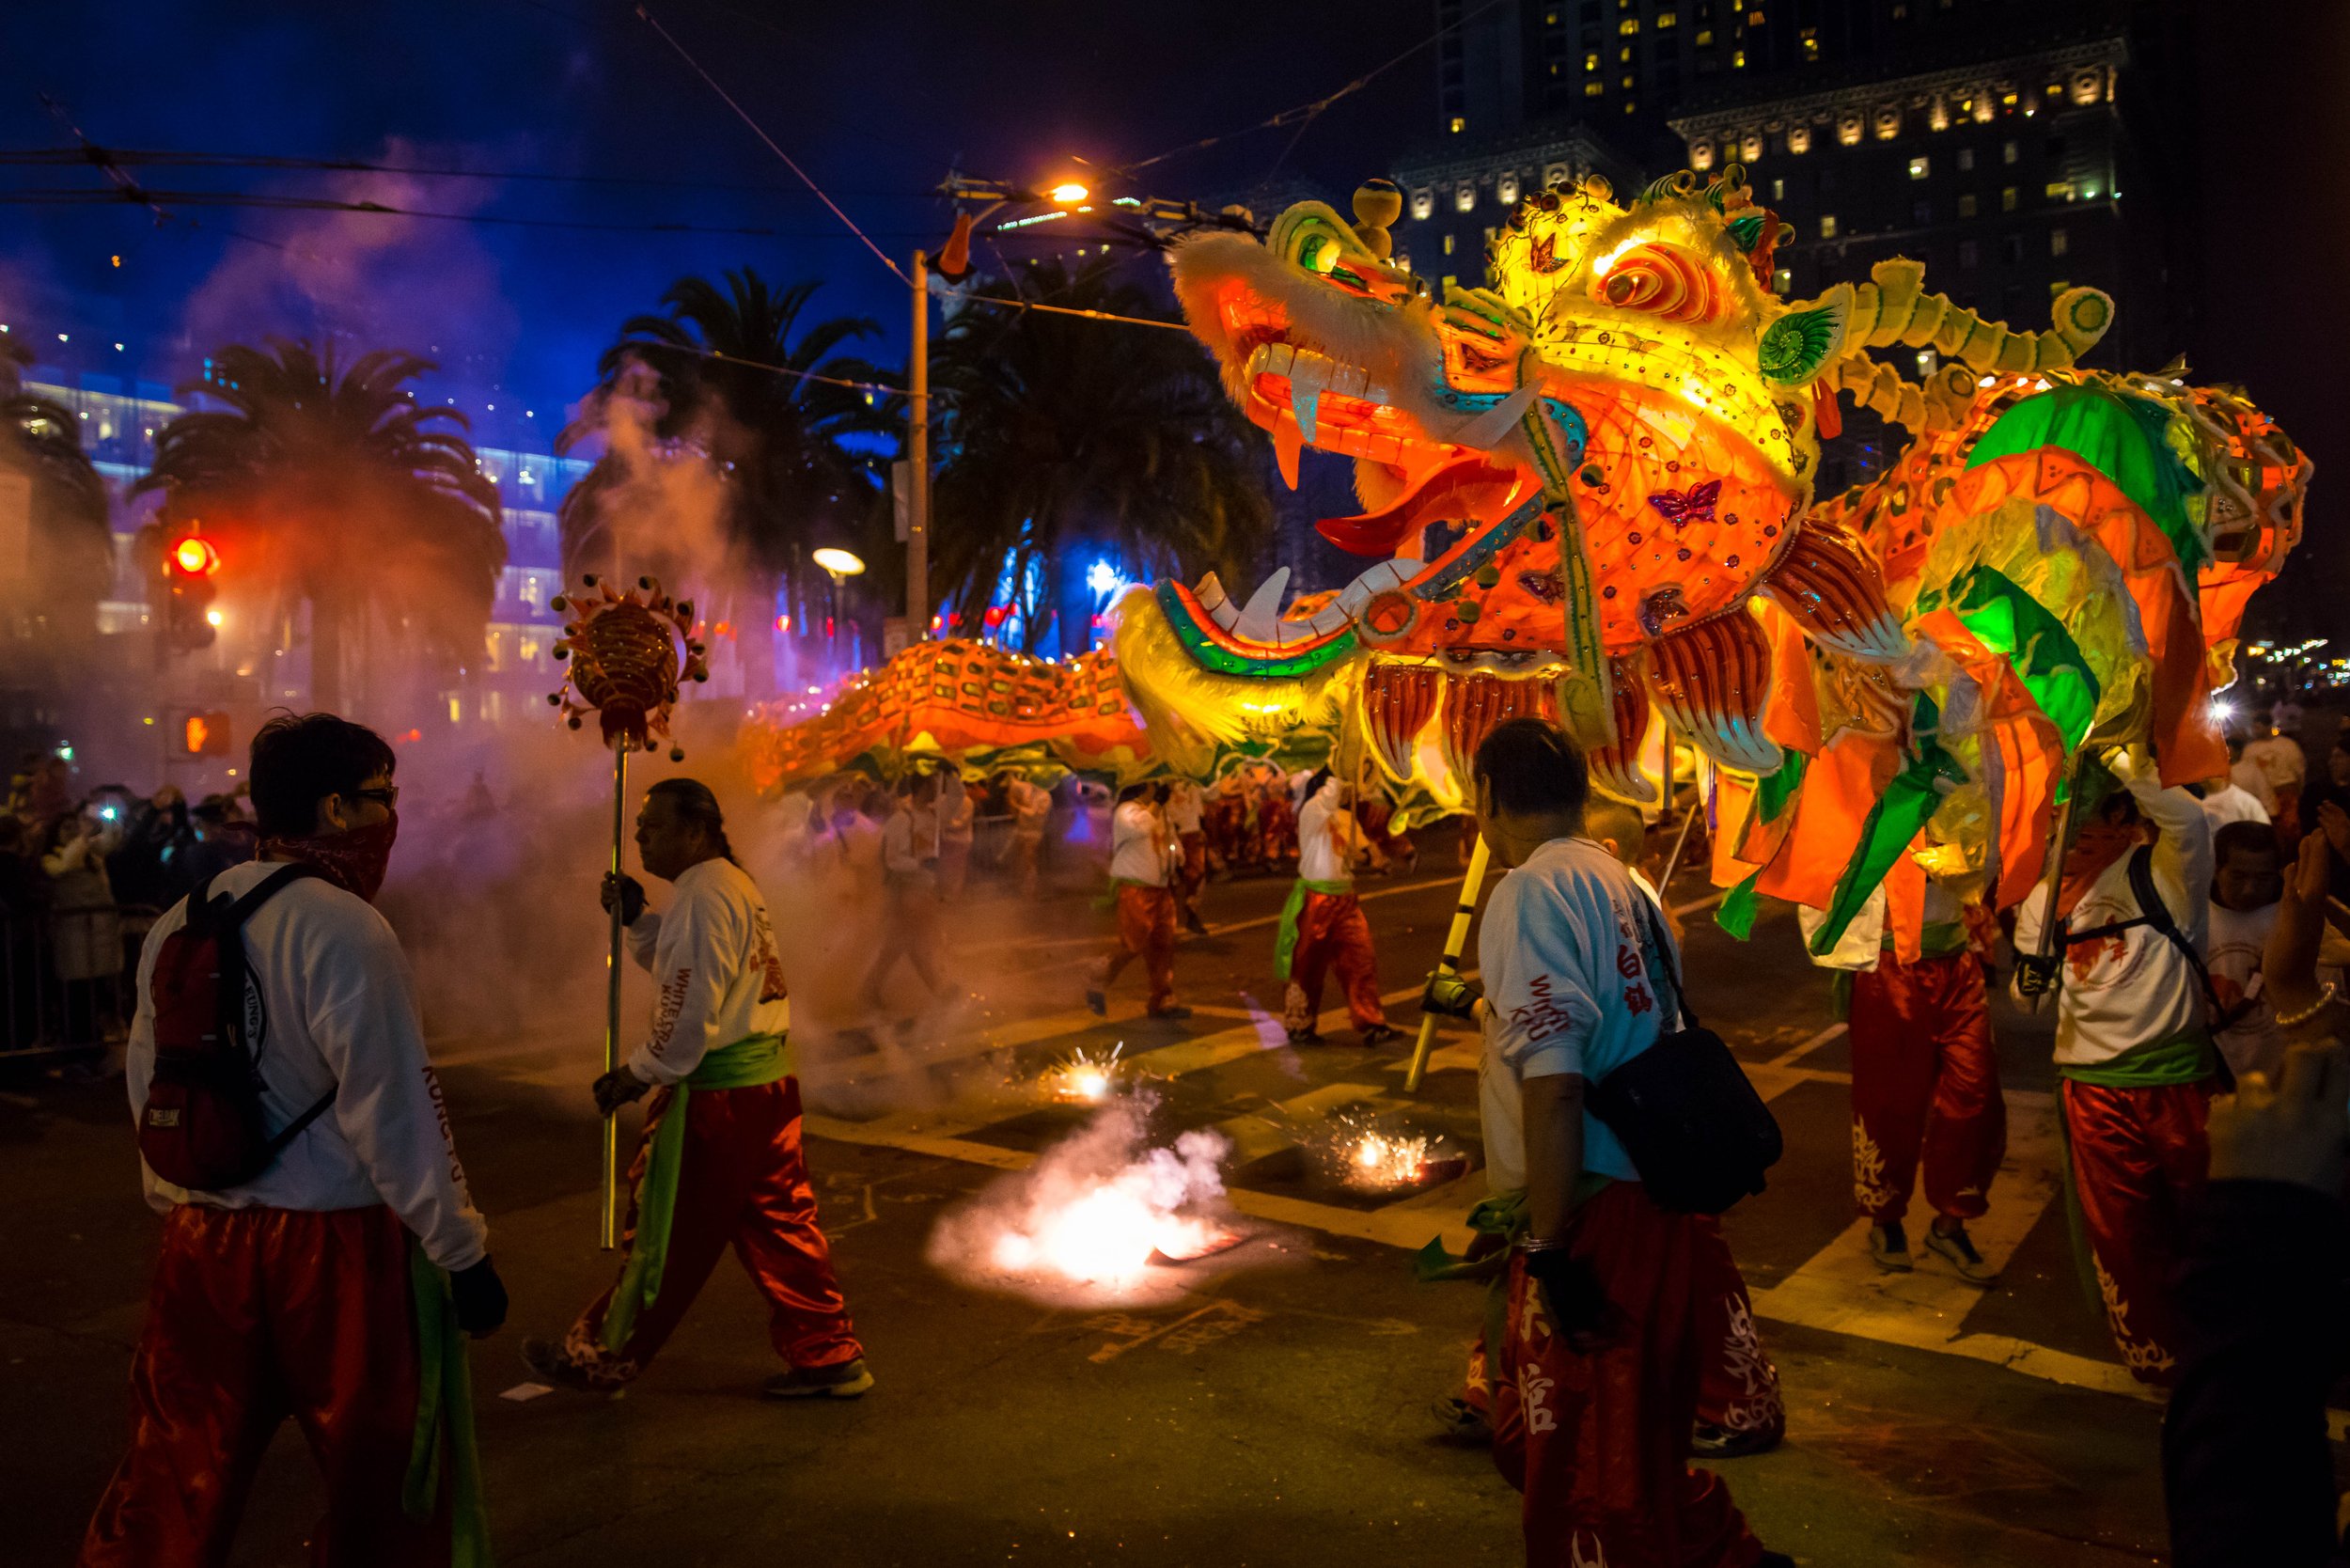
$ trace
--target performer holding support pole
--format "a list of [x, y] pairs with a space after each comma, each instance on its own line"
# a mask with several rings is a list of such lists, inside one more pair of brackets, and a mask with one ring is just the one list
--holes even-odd
[[615, 1284], [581, 1313], [560, 1345], [534, 1339], [524, 1345], [525, 1361], [544, 1380], [583, 1390], [618, 1388], [637, 1376], [678, 1325], [721, 1255], [730, 1245], [769, 1303], [771, 1341], [791, 1369], [765, 1383], [769, 1397], [857, 1397], [872, 1386], [822, 1233], [804, 1153], [801, 1101], [788, 1043], [790, 1003], [767, 909], [756, 885], [733, 859], [718, 802], [702, 783], [672, 777], [648, 790], [634, 834], [646, 872], [673, 884], [677, 900], [666, 916], [647, 910], [644, 888], [626, 875], [608, 879], [603, 896], [626, 928], [630, 954], [653, 972], [658, 987], [651, 1035], [623, 1064], [595, 1080], [595, 1102], [606, 1114], [658, 1089], [630, 1173], [633, 1188], [623, 1264]]

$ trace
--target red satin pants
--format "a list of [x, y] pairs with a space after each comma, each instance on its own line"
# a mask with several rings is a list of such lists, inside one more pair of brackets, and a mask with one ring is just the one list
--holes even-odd
[[2138, 1381], [2168, 1387], [2174, 1374], [2180, 1327], [2169, 1282], [2178, 1259], [2186, 1200], [2204, 1181], [2209, 1160], [2205, 1119], [2213, 1089], [2210, 1083], [2124, 1089], [2066, 1081], [2061, 1083], [2061, 1101], [2076, 1191], [2092, 1257], [2092, 1269], [2113, 1337], [2125, 1365]]
[[1384, 1024], [1371, 933], [1356, 895], [1307, 892], [1285, 998], [1285, 1025], [1293, 1031], [1311, 1027], [1320, 1011], [1326, 972], [1335, 967], [1345, 993], [1351, 1023], [1358, 1029]]
[[1183, 855], [1181, 874], [1184, 898], [1187, 902], [1196, 899], [1206, 879], [1208, 868], [1207, 836], [1201, 831], [1181, 833], [1179, 840]]
[[1638, 1183], [1617, 1182], [1584, 1201], [1570, 1223], [1572, 1251], [1594, 1267], [1613, 1309], [1605, 1342], [1590, 1353], [1574, 1352], [1554, 1327], [1520, 1256], [1512, 1258], [1507, 1321], [1494, 1393], [1496, 1463], [1524, 1494], [1524, 1536], [1528, 1565], [1606, 1564], [1608, 1568], [1751, 1568], [1762, 1551], [1719, 1478], [1686, 1462], [1707, 1355], [1705, 1288], [1721, 1250], [1718, 1231], [1700, 1219], [1658, 1209]]
[[1880, 1224], [1904, 1217], [1922, 1156], [1925, 1200], [1938, 1215], [1969, 1220], [1986, 1212], [1988, 1189], [2005, 1154], [2006, 1121], [1981, 964], [1967, 951], [1900, 964], [1887, 952], [1874, 969], [1855, 974], [1850, 1017], [1855, 1200], [1860, 1214]]
[[1144, 960], [1149, 983], [1148, 1010], [1156, 1013], [1173, 1002], [1173, 955], [1175, 944], [1176, 904], [1171, 889], [1120, 883], [1116, 888], [1117, 946], [1094, 967], [1093, 978], [1098, 988], [1105, 990], [1136, 956]]
[[[687, 1123], [668, 1249], [657, 1296], [638, 1314], [626, 1343], [616, 1353], [602, 1345], [603, 1320], [613, 1291], [608, 1288], [574, 1321], [563, 1348], [571, 1361], [599, 1386], [619, 1387], [642, 1372], [677, 1327], [729, 1246], [770, 1307], [770, 1339], [777, 1354], [792, 1367], [832, 1365], [862, 1355], [832, 1265], [806, 1162], [798, 1080], [787, 1077], [771, 1084], [727, 1090], [695, 1090], [687, 1096]], [[652, 1132], [675, 1101], [664, 1090], [657, 1095], [628, 1174], [632, 1192], [640, 1189]], [[634, 1246], [638, 1217], [632, 1199], [623, 1246]]]
[[418, 1396], [417, 1345], [412, 1306], [408, 1233], [386, 1206], [317, 1213], [264, 1208], [227, 1210], [188, 1203], [166, 1216], [144, 1329], [132, 1364], [132, 1443], [97, 1509], [77, 1560], [83, 1568], [205, 1568], [227, 1563], [249, 1488], [273, 1435], [289, 1415], [299, 1424], [324, 1478], [326, 1512], [312, 1539], [311, 1561], [320, 1568], [408, 1568], [448, 1561], [446, 1496], [432, 1519], [411, 1519], [401, 1507]]
[[[1704, 1234], [1693, 1265], [1702, 1353], [1695, 1422], [1734, 1433], [1767, 1431], [1775, 1436], [1784, 1434], [1785, 1418], [1778, 1376], [1761, 1341], [1746, 1283], [1713, 1216], [1694, 1216]], [[1495, 1421], [1482, 1333], [1470, 1350], [1466, 1403]], [[1506, 1475], [1523, 1476], [1523, 1421], [1507, 1432], [1495, 1429], [1496, 1450], [1516, 1444], [1518, 1450], [1496, 1461]]]

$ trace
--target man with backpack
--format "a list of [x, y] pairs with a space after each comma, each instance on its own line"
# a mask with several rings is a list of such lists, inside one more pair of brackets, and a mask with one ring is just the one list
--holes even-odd
[[1488, 1133], [1520, 1129], [1523, 1148], [1487, 1151], [1492, 1163], [1524, 1171], [1524, 1220], [1515, 1244], [1494, 1380], [1496, 1430], [1522, 1430], [1523, 1444], [1496, 1445], [1497, 1459], [1522, 1458], [1524, 1537], [1529, 1564], [1605, 1561], [1614, 1568], [1751, 1568], [1791, 1560], [1762, 1549], [1717, 1477], [1687, 1466], [1706, 1345], [1698, 1285], [1719, 1241], [1701, 1213], [1663, 1202], [1688, 1170], [1637, 1167], [1619, 1133], [1594, 1110], [1618, 1074], [1668, 1040], [1668, 1022], [1686, 1025], [1673, 945], [1660, 917], [1611, 853], [1585, 835], [1590, 772], [1582, 750], [1559, 729], [1532, 717], [1500, 724], [1479, 747], [1472, 769], [1479, 829], [1509, 873], [1491, 895], [1479, 936], [1483, 990], [1441, 971], [1429, 983], [1428, 1008], [1483, 1022], [1480, 1099], [1497, 1098]]
[[262, 836], [261, 860], [223, 870], [159, 919], [145, 944], [126, 1071], [149, 1202], [166, 1216], [147, 1321], [133, 1362], [132, 1444], [98, 1508], [78, 1559], [84, 1568], [192, 1568], [227, 1562], [247, 1491], [275, 1429], [290, 1415], [300, 1423], [325, 1477], [326, 1504], [314, 1556], [336, 1568], [487, 1560], [462, 1338], [494, 1332], [508, 1305], [455, 1152], [403, 957], [391, 928], [372, 907], [398, 829], [393, 752], [379, 735], [331, 714], [274, 719], [254, 737], [248, 773]]
[[[2200, 964], [2212, 871], [2212, 832], [2199, 802], [2184, 788], [2160, 788], [2151, 760], [2107, 751], [2104, 765], [2125, 787], [2102, 800], [2062, 859], [2055, 896], [2058, 1024], [2055, 1054], [2072, 1181], [2091, 1255], [2084, 1261], [2126, 1367], [2138, 1381], [2168, 1387], [2174, 1374], [2179, 1330], [2169, 1281], [2178, 1257], [2186, 1203], [2203, 1181], [2207, 1163], [2206, 1113], [2220, 1071], [2205, 1018], [2210, 983]], [[2048, 887], [2044, 879], [2020, 910], [2013, 943], [2019, 956], [2040, 953]], [[2044, 971], [2019, 957], [2018, 996], [2044, 995]]]

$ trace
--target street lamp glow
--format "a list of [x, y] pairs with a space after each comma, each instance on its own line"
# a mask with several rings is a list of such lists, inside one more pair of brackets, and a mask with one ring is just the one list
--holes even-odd
[[1048, 194], [1053, 201], [1065, 205], [1073, 205], [1086, 201], [1090, 193], [1088, 185], [1071, 179], [1052, 186]]
[[1089, 570], [1087, 580], [1089, 588], [1097, 595], [1107, 595], [1115, 592], [1125, 585], [1126, 579], [1117, 567], [1107, 560], [1097, 559]]
[[207, 610], [205, 618], [208, 623], [215, 629], [222, 627], [225, 623], [226, 617], [224, 611], [216, 607]]
[[810, 558], [818, 567], [837, 576], [860, 575], [866, 569], [866, 565], [860, 557], [846, 550], [823, 546], [811, 552]]

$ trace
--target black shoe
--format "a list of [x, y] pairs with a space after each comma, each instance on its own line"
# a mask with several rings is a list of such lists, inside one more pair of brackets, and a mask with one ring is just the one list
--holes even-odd
[[1184, 928], [1192, 933], [1204, 936], [1210, 933], [1208, 928], [1196, 913], [1185, 916]]
[[1106, 1016], [1106, 993], [1102, 989], [1089, 986], [1085, 993], [1086, 1005], [1096, 1016]]
[[1900, 1221], [1892, 1221], [1872, 1227], [1867, 1241], [1867, 1247], [1871, 1256], [1880, 1269], [1886, 1272], [1910, 1272], [1914, 1265], [1903, 1226]]
[[1156, 1019], [1173, 1020], [1180, 1021], [1192, 1017], [1192, 1008], [1182, 1004], [1171, 1004], [1164, 1007], [1149, 1010], [1147, 1016]]
[[1316, 1029], [1308, 1027], [1304, 1029], [1291, 1029], [1287, 1031], [1287, 1042], [1292, 1045], [1322, 1044], [1323, 1038]]
[[1485, 1414], [1460, 1396], [1449, 1396], [1435, 1401], [1433, 1410], [1442, 1435], [1446, 1440], [1467, 1446], [1489, 1446], [1493, 1438], [1493, 1432]]
[[532, 1336], [525, 1339], [520, 1348], [520, 1356], [528, 1371], [539, 1380], [551, 1386], [584, 1392], [600, 1392], [584, 1372], [567, 1357], [558, 1344]]
[[2000, 1273], [1979, 1254], [1962, 1222], [1946, 1231], [1937, 1220], [1929, 1230], [1925, 1242], [1927, 1249], [1949, 1261], [1962, 1278], [1972, 1284], [1988, 1286], [1998, 1281]]
[[846, 1361], [823, 1366], [796, 1368], [767, 1379], [763, 1386], [764, 1396], [774, 1399], [831, 1398], [854, 1400], [872, 1388], [875, 1381], [860, 1356]]
[[1380, 1046], [1401, 1038], [1401, 1031], [1391, 1026], [1383, 1023], [1369, 1027], [1359, 1031], [1359, 1043], [1366, 1047]]
[[1782, 1438], [1782, 1432], [1774, 1428], [1738, 1431], [1700, 1422], [1695, 1427], [1689, 1448], [1690, 1456], [1701, 1459], [1729, 1459], [1764, 1452], [1778, 1447]]

